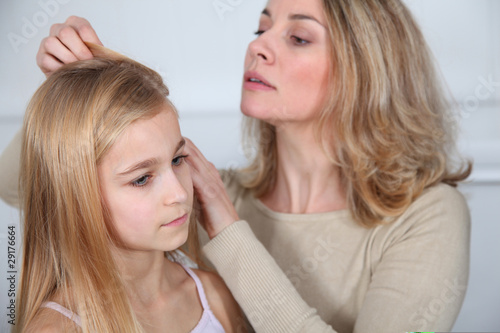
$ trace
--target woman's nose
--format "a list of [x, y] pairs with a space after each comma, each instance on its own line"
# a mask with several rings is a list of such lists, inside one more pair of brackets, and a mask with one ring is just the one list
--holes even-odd
[[251, 60], [262, 61], [268, 64], [274, 62], [275, 57], [272, 43], [271, 38], [269, 30], [258, 37], [253, 41], [249, 44], [248, 51], [249, 55], [253, 58]]

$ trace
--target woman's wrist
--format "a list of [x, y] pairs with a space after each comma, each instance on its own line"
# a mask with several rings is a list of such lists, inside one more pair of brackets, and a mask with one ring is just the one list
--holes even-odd
[[206, 226], [206, 230], [210, 240], [211, 240], [221, 233], [224, 230], [231, 225], [239, 220], [240, 219], [236, 217], [236, 219], [228, 219], [227, 221], [215, 224], [208, 225]]

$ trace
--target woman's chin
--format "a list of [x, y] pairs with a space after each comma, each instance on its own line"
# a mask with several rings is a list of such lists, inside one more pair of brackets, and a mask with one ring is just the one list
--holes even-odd
[[240, 106], [242, 114], [248, 117], [268, 122], [272, 119], [272, 115], [270, 111], [266, 108], [260, 105], [247, 105], [250, 103], [244, 103], [242, 102]]

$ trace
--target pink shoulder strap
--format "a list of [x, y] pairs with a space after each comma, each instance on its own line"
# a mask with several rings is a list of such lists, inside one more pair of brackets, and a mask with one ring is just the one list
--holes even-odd
[[215, 316], [211, 310], [208, 303], [204, 289], [201, 282], [196, 274], [188, 267], [182, 264], [181, 265], [185, 270], [191, 277], [195, 282], [200, 300], [202, 304], [203, 310], [202, 318], [200, 320], [197, 325], [190, 333], [223, 333], [225, 332], [223, 327], [219, 321]]
[[79, 316], [68, 309], [59, 304], [55, 302], [49, 302], [42, 303], [42, 307], [49, 308], [54, 310], [60, 313], [68, 318], [73, 321], [77, 325], [81, 328], [81, 320]]
[[201, 282], [196, 274], [188, 267], [182, 264], [181, 265], [185, 270], [191, 277], [195, 282], [199, 296], [201, 302], [204, 310], [209, 310], [210, 308], [208, 302], [206, 298], [205, 292]]

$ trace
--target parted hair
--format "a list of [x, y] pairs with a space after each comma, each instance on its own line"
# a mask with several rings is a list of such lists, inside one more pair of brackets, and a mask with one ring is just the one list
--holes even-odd
[[[467, 178], [473, 165], [456, 155], [455, 144], [456, 127], [453, 111], [453, 103], [435, 68], [433, 57], [415, 20], [401, 0], [322, 0], [327, 23], [331, 53], [330, 92], [325, 98], [325, 106], [317, 118], [318, 141], [333, 164], [339, 168], [349, 210], [356, 221], [367, 227], [372, 227], [392, 220], [403, 213], [409, 206], [426, 188], [442, 182], [453, 186]], [[245, 147], [256, 145], [257, 149], [249, 166], [241, 171], [241, 183], [259, 197], [272, 189], [275, 183], [277, 162], [276, 127], [260, 120], [245, 119], [244, 126]]]
[[[66, 65], [51, 75], [36, 92], [30, 102], [24, 119], [20, 187], [23, 227], [23, 261], [17, 305], [18, 320], [14, 330], [21, 333], [32, 323], [43, 303], [58, 295], [63, 305], [82, 318], [82, 332], [143, 332], [133, 312], [111, 252], [111, 245], [119, 243], [101, 196], [97, 168], [103, 157], [127, 126], [139, 119], [147, 119], [156, 115], [164, 104], [176, 113], [175, 108], [167, 98], [169, 92], [162, 79], [156, 72], [132, 60], [99, 46], [88, 44], [96, 58]], [[191, 223], [188, 244], [196, 246], [195, 223]]]

